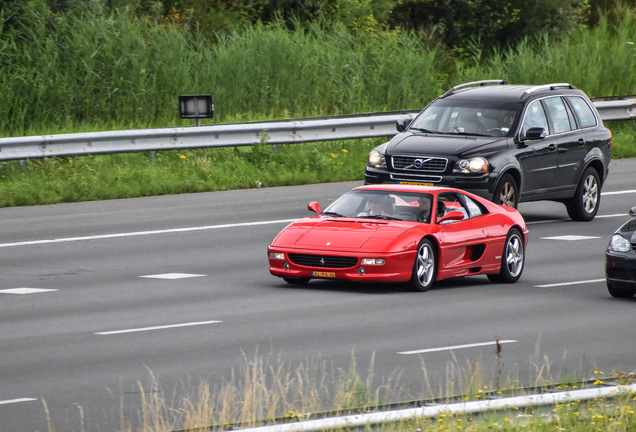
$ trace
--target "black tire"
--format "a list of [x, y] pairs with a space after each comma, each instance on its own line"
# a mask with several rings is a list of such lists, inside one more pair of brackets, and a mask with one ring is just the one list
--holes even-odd
[[430, 289], [436, 279], [437, 271], [437, 258], [434, 246], [429, 239], [422, 239], [418, 245], [416, 257], [414, 261], [412, 276], [409, 283], [411, 288], [415, 291], [424, 292]]
[[607, 281], [607, 285], [608, 291], [612, 297], [619, 298], [633, 298], [636, 293], [636, 289], [624, 289], [616, 288], [608, 282]]
[[308, 278], [283, 278], [285, 282], [289, 283], [287, 284], [298, 285], [304, 285], [308, 283], [310, 279]]
[[518, 229], [514, 228], [509, 231], [507, 236], [502, 254], [500, 273], [487, 275], [491, 282], [502, 283], [514, 283], [519, 279], [523, 271], [525, 262], [525, 249], [522, 236]]
[[577, 187], [574, 197], [566, 202], [566, 206], [568, 214], [572, 220], [579, 221], [590, 221], [596, 216], [600, 203], [600, 180], [597, 172], [593, 167], [588, 167], [581, 178]]
[[505, 174], [498, 183], [493, 196], [493, 201], [497, 204], [510, 206], [516, 209], [519, 202], [519, 195], [518, 186], [513, 176], [509, 174]]

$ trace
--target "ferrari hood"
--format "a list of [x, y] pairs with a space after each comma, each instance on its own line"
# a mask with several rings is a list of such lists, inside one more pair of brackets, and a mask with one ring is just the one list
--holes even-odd
[[278, 247], [286, 247], [315, 250], [354, 251], [363, 249], [369, 252], [379, 252], [386, 251], [395, 241], [399, 236], [413, 227], [413, 223], [405, 223], [398, 221], [372, 221], [353, 219], [310, 218], [295, 222], [286, 228], [274, 241], [272, 245]]
[[408, 132], [397, 134], [387, 145], [386, 150], [387, 154], [432, 154], [442, 156], [451, 156], [456, 155], [460, 156], [468, 153], [489, 151], [508, 146], [506, 138], [496, 139], [492, 137], [486, 137], [466, 135], [434, 134], [415, 134]]

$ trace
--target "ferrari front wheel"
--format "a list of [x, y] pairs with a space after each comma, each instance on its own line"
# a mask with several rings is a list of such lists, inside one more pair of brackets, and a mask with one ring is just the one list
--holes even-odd
[[411, 288], [416, 291], [424, 292], [430, 289], [436, 277], [437, 268], [435, 250], [432, 243], [429, 239], [422, 239], [418, 245], [416, 257], [414, 262], [412, 275], [410, 283]]
[[501, 259], [500, 273], [487, 275], [490, 281], [501, 283], [514, 283], [519, 279], [523, 271], [525, 259], [525, 250], [522, 236], [518, 229], [514, 228], [507, 235]]

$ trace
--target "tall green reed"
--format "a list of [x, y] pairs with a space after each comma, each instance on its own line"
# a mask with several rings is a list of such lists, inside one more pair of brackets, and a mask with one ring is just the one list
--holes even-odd
[[434, 45], [423, 34], [400, 32], [354, 33], [343, 26], [326, 27], [314, 23], [293, 31], [277, 25], [249, 27], [240, 33], [220, 35], [217, 43], [205, 39], [196, 29], [190, 31], [120, 11], [113, 14], [58, 15], [54, 17], [55, 26], [36, 34], [28, 45], [16, 40], [11, 33], [1, 34], [0, 43], [0, 136], [10, 136], [98, 130], [176, 126], [190, 123], [179, 118], [177, 96], [181, 94], [213, 94], [215, 101], [217, 121], [221, 122], [421, 108], [450, 86], [468, 81], [490, 78], [501, 78], [513, 83], [571, 82], [595, 97], [633, 93], [636, 76], [634, 16], [627, 14], [616, 25], [603, 18], [597, 27], [575, 33], [559, 41], [543, 36], [488, 55], [482, 52], [477, 41], [468, 42], [465, 52], [472, 52], [472, 58], [458, 57], [440, 45]]

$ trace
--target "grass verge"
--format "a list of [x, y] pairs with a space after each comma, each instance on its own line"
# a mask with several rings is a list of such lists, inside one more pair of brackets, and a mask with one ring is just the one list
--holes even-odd
[[[543, 393], [568, 392], [584, 388], [632, 384], [636, 379], [635, 375], [616, 372], [607, 377], [600, 371], [559, 376], [545, 357], [530, 366], [537, 372], [523, 385], [516, 372], [503, 374], [499, 356], [489, 371], [485, 365], [489, 362], [460, 364], [455, 361], [449, 363], [444, 374], [433, 379], [422, 360], [420, 373], [424, 398], [414, 400], [401, 382], [401, 373], [397, 371], [390, 377], [379, 379], [373, 373], [374, 361], [373, 356], [364, 377], [352, 353], [348, 369], [331, 368], [322, 360], [306, 361], [294, 368], [277, 357], [257, 357], [249, 361], [245, 356], [236, 371], [217, 385], [202, 381], [198, 386], [184, 385], [176, 391], [165, 393], [151, 372], [147, 384], [138, 384], [137, 410], [120, 415], [118, 432], [146, 432], [231, 430], [269, 425], [278, 425], [322, 418], [468, 401], [493, 400], [507, 397]], [[451, 413], [443, 410], [434, 417], [419, 417], [366, 426], [365, 430], [432, 432], [439, 431], [453, 432], [498, 430], [516, 432], [557, 431], [561, 430], [582, 432], [605, 431], [626, 432], [636, 430], [636, 397], [632, 391], [623, 391], [611, 397], [588, 400], [574, 400], [536, 407], [509, 406], [505, 409], [492, 411]], [[87, 410], [78, 405], [80, 430], [91, 430]], [[60, 425], [52, 424], [45, 405], [50, 431], [64, 430]], [[76, 425], [66, 425], [74, 429]]]
[[[124, 154], [29, 160], [24, 165], [19, 161], [0, 163], [0, 207], [20, 206], [101, 200], [224, 190], [362, 180], [368, 152], [374, 147], [384, 142], [383, 138], [280, 145], [275, 148], [267, 143], [246, 147], [218, 148], [158, 152], [154, 158], [148, 153]], [[607, 122], [613, 133], [612, 158], [636, 157], [636, 121]]]

